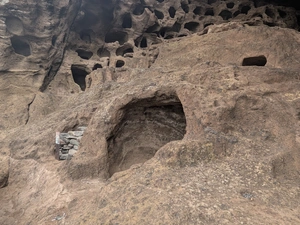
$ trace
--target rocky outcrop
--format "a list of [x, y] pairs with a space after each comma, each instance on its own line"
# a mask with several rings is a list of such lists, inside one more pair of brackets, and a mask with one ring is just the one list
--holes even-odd
[[[300, 224], [298, 212], [300, 159], [299, 144], [299, 51], [300, 46], [298, 5], [288, 1], [170, 1], [164, 0], [126, 1], [50, 1], [19, 3], [11, 0], [1, 4], [3, 24], [3, 73], [0, 93], [3, 116], [0, 120], [2, 126], [0, 144], [0, 224], [50, 224], [54, 222], [69, 224], [150, 224], [220, 224]], [[56, 130], [61, 132], [58, 154], [54, 155]], [[86, 126], [84, 133], [77, 129]]]

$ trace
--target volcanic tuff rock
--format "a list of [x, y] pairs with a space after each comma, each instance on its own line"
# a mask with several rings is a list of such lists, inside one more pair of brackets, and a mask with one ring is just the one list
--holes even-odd
[[[29, 0], [25, 2], [0, 1], [1, 27], [1, 68], [0, 169], [0, 224], [101, 224], [299, 224], [300, 145], [299, 56], [300, 43], [299, 26], [300, 16], [298, 6], [290, 1], [199, 1], [193, 0], [97, 1], [93, 0], [71, 1], [41, 1]], [[55, 132], [70, 133], [86, 126], [77, 151], [71, 159], [61, 161], [55, 158]], [[63, 148], [68, 149], [67, 143], [62, 143]]]

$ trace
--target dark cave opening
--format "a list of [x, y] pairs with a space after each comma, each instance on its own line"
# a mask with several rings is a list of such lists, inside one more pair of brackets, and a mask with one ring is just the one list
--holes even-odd
[[184, 27], [185, 28], [189, 30], [190, 31], [195, 32], [197, 29], [199, 25], [199, 23], [197, 22], [189, 22], [185, 24]]
[[144, 36], [141, 41], [140, 46], [142, 48], [147, 48], [148, 44], [147, 45], [147, 40]]
[[174, 7], [170, 7], [168, 11], [169, 11], [169, 14], [171, 18], [174, 18], [176, 13], [176, 11]]
[[157, 10], [154, 10], [154, 12], [157, 18], [159, 19], [163, 19], [164, 18], [164, 14], [161, 12]]
[[22, 55], [27, 57], [31, 55], [31, 50], [30, 46], [25, 38], [20, 37], [16, 36], [14, 36], [10, 38], [12, 46], [16, 54]]
[[247, 14], [248, 12], [251, 8], [250, 6], [246, 5], [244, 6], [242, 6], [240, 12], [243, 14]]
[[231, 18], [232, 18], [232, 13], [230, 11], [226, 10], [222, 10], [219, 14], [219, 16], [220, 16], [224, 19], [222, 20], [227, 20]]
[[108, 158], [109, 168], [108, 172], [110, 177], [115, 173], [129, 169], [132, 165], [145, 162], [153, 157], [160, 148], [169, 142], [183, 139], [186, 132], [186, 120], [182, 105], [177, 96], [167, 96], [163, 95], [160, 100], [158, 97], [139, 100], [128, 104], [120, 110], [121, 115], [120, 122], [115, 127], [107, 140], [108, 146]]
[[126, 63], [122, 60], [117, 60], [116, 64], [116, 68], [120, 68], [124, 66], [125, 64]]
[[112, 43], [118, 41], [120, 45], [122, 45], [126, 42], [128, 41], [128, 36], [126, 32], [118, 31], [114, 31], [116, 32], [111, 32], [107, 34], [106, 34], [105, 38], [105, 42], [108, 43]]
[[89, 31], [88, 31], [84, 30], [86, 31], [81, 31], [80, 34], [81, 41], [82, 40], [88, 44], [91, 44], [91, 37], [89, 33]]
[[267, 62], [267, 58], [265, 56], [261, 55], [261, 56], [248, 57], [243, 59], [242, 66], [265, 66]]
[[181, 7], [185, 13], [189, 13], [189, 8], [188, 4], [182, 3], [181, 2]]
[[122, 27], [125, 28], [131, 28], [132, 26], [132, 21], [131, 14], [128, 13], [123, 16], [123, 20]]
[[71, 68], [72, 76], [75, 83], [78, 84], [82, 91], [85, 91], [86, 87], [86, 83], [85, 79], [86, 77], [89, 73], [84, 65], [72, 65]]
[[214, 16], [214, 10], [211, 8], [210, 8], [206, 10], [205, 15], [208, 16]]
[[202, 10], [203, 9], [199, 6], [197, 6], [193, 11], [194, 14], [196, 15], [200, 15]]
[[89, 60], [93, 55], [94, 54], [90, 51], [88, 51], [81, 49], [77, 49], [76, 51], [79, 57], [83, 59]]
[[110, 57], [110, 53], [107, 49], [102, 47], [103, 48], [99, 48], [97, 52], [97, 55], [101, 58], [106, 57]]
[[99, 68], [103, 68], [101, 64], [98, 63], [94, 65], [92, 70], [97, 70]]
[[235, 4], [232, 2], [230, 2], [226, 4], [227, 8], [233, 9], [231, 8], [233, 8]]

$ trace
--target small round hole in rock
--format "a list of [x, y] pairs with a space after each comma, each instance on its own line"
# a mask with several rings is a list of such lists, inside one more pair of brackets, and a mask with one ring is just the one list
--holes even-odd
[[159, 19], [163, 19], [164, 18], [164, 14], [161, 12], [157, 10], [154, 10], [154, 12], [157, 18]]
[[189, 13], [189, 8], [188, 4], [182, 3], [181, 2], [181, 7], [185, 13]]
[[92, 70], [97, 70], [99, 68], [103, 68], [102, 65], [97, 63], [97, 64], [94, 65]]
[[77, 52], [77, 53], [80, 58], [88, 60], [89, 59], [93, 56], [93, 53], [89, 51], [86, 51], [82, 49], [79, 49], [75, 51]]
[[227, 8], [231, 8], [230, 9], [234, 7], [235, 4], [232, 2], [230, 2], [226, 4]]
[[267, 62], [267, 58], [265, 56], [261, 55], [261, 56], [248, 57], [243, 59], [242, 66], [265, 66]]
[[141, 41], [140, 46], [142, 48], [146, 48], [148, 46], [147, 41], [147, 40], [144, 36]]
[[125, 28], [131, 28], [132, 26], [132, 19], [130, 14], [128, 13], [123, 16], [123, 20], [122, 27]]
[[240, 12], [243, 14], [247, 14], [248, 12], [251, 8], [250, 6], [246, 5], [247, 6], [242, 6]]
[[205, 15], [210, 16], [214, 16], [214, 10], [211, 8], [210, 8], [206, 10]]
[[219, 16], [220, 16], [224, 19], [222, 20], [227, 20], [231, 18], [232, 18], [232, 13], [230, 11], [226, 10], [222, 10], [219, 14]]
[[193, 10], [193, 13], [196, 15], [200, 15], [201, 13], [202, 8], [198, 6]]
[[97, 54], [100, 58], [105, 57], [110, 57], [110, 52], [105, 48], [99, 48], [97, 52]]
[[30, 46], [25, 38], [20, 37], [16, 36], [10, 38], [12, 46], [16, 54], [22, 55], [27, 57], [31, 55], [31, 50]]
[[168, 11], [169, 11], [169, 14], [171, 18], [174, 18], [176, 13], [176, 11], [174, 7], [170, 7]]
[[199, 23], [197, 22], [189, 22], [185, 24], [184, 27], [185, 28], [189, 30], [190, 31], [195, 32], [197, 29], [199, 25]]
[[145, 9], [144, 6], [143, 6], [140, 4], [138, 4], [135, 8], [133, 12], [134, 15], [142, 15], [143, 14]]
[[120, 68], [124, 66], [125, 64], [126, 63], [122, 60], [117, 60], [116, 65], [117, 68]]

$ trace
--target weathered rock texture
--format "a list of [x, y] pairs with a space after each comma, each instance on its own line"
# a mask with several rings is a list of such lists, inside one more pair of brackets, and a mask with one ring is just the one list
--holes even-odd
[[[156, 224], [299, 224], [300, 172], [300, 141], [299, 61], [300, 55], [299, 6], [291, 1], [169, 1], [165, 0], [125, 1], [55, 1], [0, 1], [2, 47], [0, 86], [1, 101], [0, 186], [0, 224], [7, 224]], [[55, 132], [73, 131], [82, 126], [87, 127], [80, 141], [80, 147], [71, 159], [60, 161], [55, 158]]]

